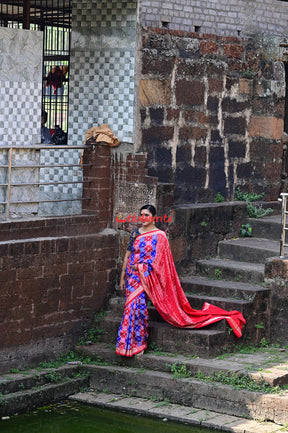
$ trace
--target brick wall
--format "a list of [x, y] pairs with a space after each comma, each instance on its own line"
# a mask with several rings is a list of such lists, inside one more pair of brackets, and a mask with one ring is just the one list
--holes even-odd
[[175, 183], [175, 195], [177, 203], [214, 201], [215, 195], [219, 192], [227, 199], [232, 199], [235, 187], [239, 186], [243, 189], [264, 193], [267, 200], [275, 200], [279, 195], [283, 147], [282, 143], [284, 110], [285, 76], [283, 63], [266, 59], [251, 39], [245, 40], [234, 37], [222, 37], [155, 29], [145, 29], [142, 34], [142, 74], [140, 82], [140, 91], [142, 142], [142, 149], [147, 152], [147, 165], [149, 174], [158, 176], [160, 182]]
[[140, 14], [141, 24], [148, 27], [160, 27], [163, 23], [173, 30], [193, 31], [197, 29], [202, 33], [236, 36], [250, 34], [254, 32], [268, 33], [282, 36], [287, 34], [287, 29], [288, 9], [287, 2], [276, 0], [236, 0], [232, 2], [228, 2], [225, 0], [209, 0], [188, 2], [184, 0], [178, 0], [171, 2], [164, 0], [141, 0]]
[[133, 154], [131, 147], [125, 152], [120, 147], [116, 150], [100, 144], [85, 150], [83, 157], [85, 181], [83, 195], [86, 199], [83, 203], [83, 215], [53, 218], [0, 222], [0, 372], [8, 371], [12, 368], [47, 360], [73, 348], [84, 330], [83, 325], [88, 329], [94, 314], [100, 311], [115, 288], [117, 281], [117, 271], [118, 261], [122, 262], [122, 251], [129, 227], [115, 224], [116, 210], [137, 212], [139, 204], [147, 201], [155, 203], [156, 191], [156, 179], [148, 176], [145, 167], [146, 156], [142, 154]]
[[[88, 325], [92, 315], [101, 309], [106, 298], [112, 291], [115, 279], [117, 235], [113, 232], [109, 233], [101, 232], [75, 236], [50, 236], [39, 238], [1, 242], [1, 267], [0, 278], [1, 282], [0, 333], [1, 338], [0, 361], [0, 372], [17, 364], [32, 363], [41, 359], [48, 359], [68, 349], [76, 343], [83, 330], [82, 325]], [[23, 354], [18, 358], [19, 345]]]

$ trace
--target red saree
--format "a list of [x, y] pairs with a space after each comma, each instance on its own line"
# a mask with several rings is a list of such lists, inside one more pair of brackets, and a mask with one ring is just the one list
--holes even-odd
[[[181, 286], [175, 267], [169, 244], [165, 232], [158, 230], [154, 230], [137, 236], [134, 241], [132, 253], [129, 259], [127, 267], [126, 301], [124, 315], [119, 329], [116, 352], [125, 356], [131, 356], [146, 347], [147, 333], [142, 330], [142, 334], [145, 335], [145, 341], [138, 341], [134, 349], [131, 349], [131, 336], [133, 333], [133, 324], [136, 319], [131, 319], [131, 305], [133, 305], [134, 311], [137, 303], [137, 298], [144, 295], [144, 290], [163, 319], [173, 326], [187, 328], [200, 328], [211, 324], [221, 320], [226, 319], [236, 336], [241, 338], [242, 332], [242, 327], [246, 322], [241, 312], [235, 311], [227, 311], [206, 302], [204, 304], [202, 310], [196, 310], [191, 307]], [[130, 265], [137, 265], [137, 271], [132, 269]], [[127, 325], [127, 330], [123, 329], [123, 323]], [[129, 336], [126, 334], [129, 327]], [[128, 325], [128, 317], [130, 321]]]

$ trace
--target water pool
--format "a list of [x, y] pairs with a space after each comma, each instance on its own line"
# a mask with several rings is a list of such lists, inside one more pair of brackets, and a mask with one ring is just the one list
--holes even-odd
[[136, 433], [217, 433], [216, 430], [207, 429], [160, 420], [142, 416], [131, 415], [121, 412], [87, 406], [72, 402], [64, 402], [37, 409], [32, 412], [13, 416], [8, 419], [0, 420], [0, 432], [3, 433]]

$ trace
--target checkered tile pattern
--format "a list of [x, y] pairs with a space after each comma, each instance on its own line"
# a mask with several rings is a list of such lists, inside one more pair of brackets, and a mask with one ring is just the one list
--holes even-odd
[[[47, 165], [52, 164], [59, 165], [59, 167], [47, 167], [40, 170], [41, 182], [52, 182], [59, 181], [57, 182], [82, 181], [82, 169], [79, 167], [69, 167], [69, 165], [78, 165], [80, 160], [81, 153], [81, 149], [70, 149], [68, 145], [66, 149], [53, 149], [41, 150], [41, 165]], [[46, 185], [42, 187], [44, 192], [49, 193], [58, 194], [59, 192], [72, 195], [80, 192], [80, 197], [82, 197], [82, 184], [65, 184], [61, 185]], [[64, 165], [66, 167], [60, 167]]]
[[72, 0], [72, 26], [80, 28], [81, 27], [124, 27], [133, 23], [135, 23], [136, 15], [137, 1], [128, 1], [122, 0], [119, 1], [115, 0], [109, 1], [105, 0], [101, 1], [93, 0], [88, 0], [83, 2]]
[[[134, 77], [136, 26], [136, 12], [137, 2], [126, 1], [98, 2], [89, 0], [79, 6], [79, 2], [73, 2], [72, 13], [72, 36], [74, 30], [80, 34], [84, 28], [92, 32], [88, 38], [81, 39], [82, 45], [76, 44], [71, 53], [70, 66], [69, 144], [83, 144], [85, 131], [93, 126], [99, 126], [105, 122], [121, 141], [133, 142], [134, 98]], [[90, 40], [94, 37], [98, 42], [93, 45]]]
[[41, 83], [21, 82], [14, 81], [14, 82], [6, 80], [7, 81], [0, 81], [0, 144], [34, 144], [39, 143], [41, 139], [40, 135], [41, 113], [41, 97], [42, 87]]

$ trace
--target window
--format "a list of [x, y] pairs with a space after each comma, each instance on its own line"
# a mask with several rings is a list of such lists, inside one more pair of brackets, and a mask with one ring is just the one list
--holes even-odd
[[71, 14], [71, 0], [2, 0], [0, 4], [0, 26], [39, 31], [43, 31], [43, 76], [42, 107], [47, 113], [47, 127], [53, 130], [57, 124], [67, 133], [68, 127], [69, 78], [70, 46]]

